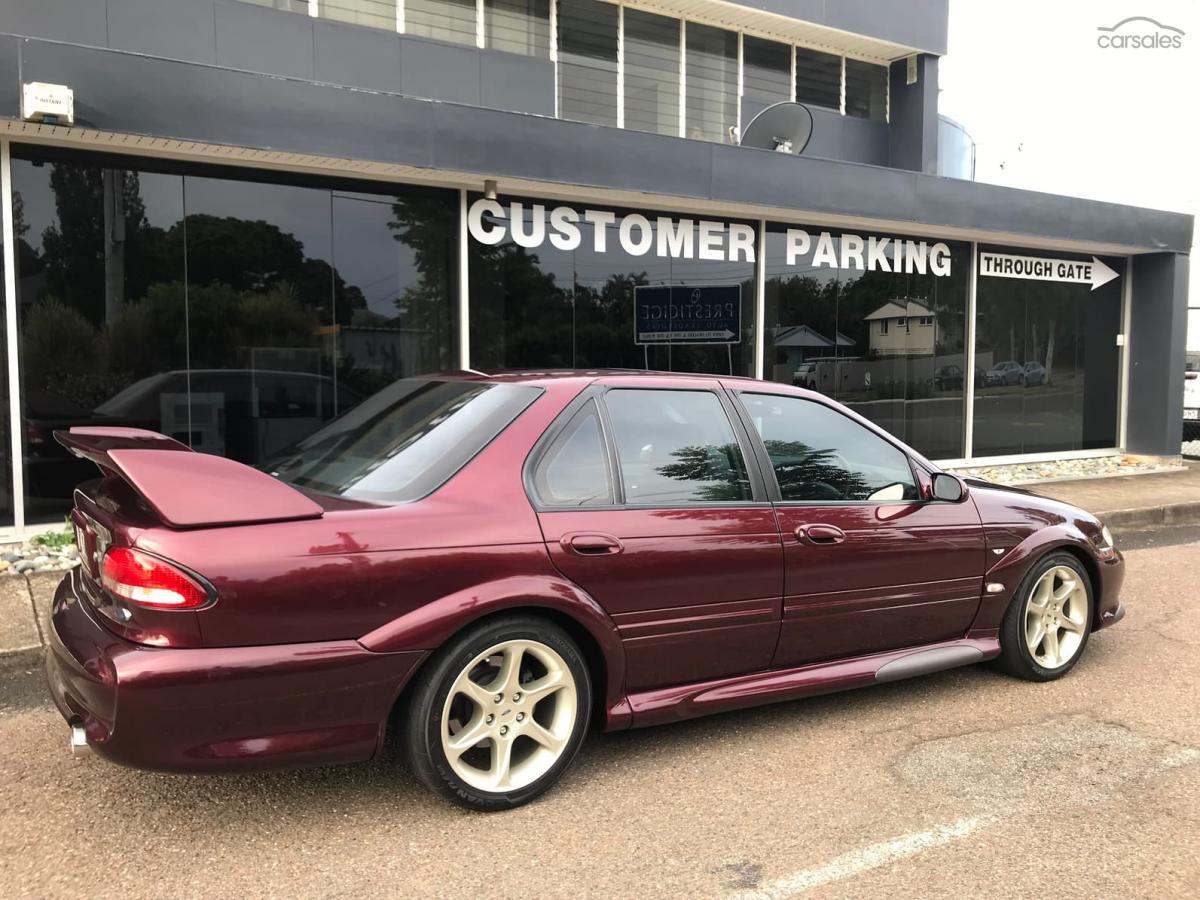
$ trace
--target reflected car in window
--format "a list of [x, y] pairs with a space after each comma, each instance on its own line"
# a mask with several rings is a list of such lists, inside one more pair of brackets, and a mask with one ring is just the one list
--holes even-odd
[[1020, 384], [1023, 376], [1024, 368], [1021, 364], [1014, 361], [1004, 361], [995, 365], [985, 373], [985, 386], [1008, 385]]
[[1120, 620], [1123, 563], [1107, 529], [1087, 512], [1043, 497], [949, 474], [855, 412], [813, 391], [747, 379], [691, 375], [562, 372], [512, 375], [457, 374], [397, 381], [257, 467], [199, 452], [152, 430], [104, 425], [75, 427], [54, 436], [71, 453], [98, 466], [100, 476], [77, 489], [72, 514], [83, 562], [59, 586], [50, 615], [46, 669], [51, 694], [71, 730], [72, 745], [118, 763], [151, 769], [208, 772], [363, 761], [377, 757], [389, 735], [422, 783], [472, 809], [501, 810], [532, 800], [564, 775], [591, 728], [619, 730], [882, 682], [994, 659], [1018, 678], [1048, 682], [1073, 668], [1094, 631]]
[[1046, 380], [1046, 370], [1044, 366], [1036, 362], [1026, 362], [1022, 368], [1018, 381], [1022, 386], [1031, 386], [1044, 384]]

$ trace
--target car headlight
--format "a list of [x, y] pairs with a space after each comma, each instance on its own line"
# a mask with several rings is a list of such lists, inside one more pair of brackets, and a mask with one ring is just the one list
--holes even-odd
[[1101, 531], [1101, 535], [1103, 542], [1103, 547], [1107, 548], [1111, 548], [1115, 546], [1113, 537], [1109, 529], [1106, 525], [1103, 525]]

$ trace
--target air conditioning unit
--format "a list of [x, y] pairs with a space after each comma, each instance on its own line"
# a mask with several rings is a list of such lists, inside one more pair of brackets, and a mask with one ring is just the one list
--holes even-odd
[[70, 125], [74, 123], [74, 104], [73, 91], [69, 86], [39, 82], [23, 83], [21, 113], [23, 120], [53, 125]]

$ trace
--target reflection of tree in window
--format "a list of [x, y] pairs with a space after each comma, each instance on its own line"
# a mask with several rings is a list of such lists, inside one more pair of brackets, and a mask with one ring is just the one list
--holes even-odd
[[773, 466], [783, 500], [863, 500], [883, 485], [870, 486], [860, 473], [849, 469], [837, 461], [838, 455], [832, 450], [818, 450], [800, 441], [765, 440], [764, 443]]
[[695, 498], [717, 502], [750, 499], [750, 490], [747, 475], [743, 465], [740, 448], [736, 444], [714, 445], [685, 446], [672, 450], [670, 455], [677, 461], [657, 467], [655, 471], [664, 477], [690, 483], [694, 486]]

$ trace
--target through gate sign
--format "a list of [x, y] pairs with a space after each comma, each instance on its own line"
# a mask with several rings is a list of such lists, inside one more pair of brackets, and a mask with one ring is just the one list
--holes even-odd
[[1118, 277], [1119, 273], [1093, 255], [1090, 262], [1055, 258], [1022, 256], [1002, 253], [980, 252], [979, 257], [980, 275], [1035, 280], [1090, 284], [1092, 291]]

